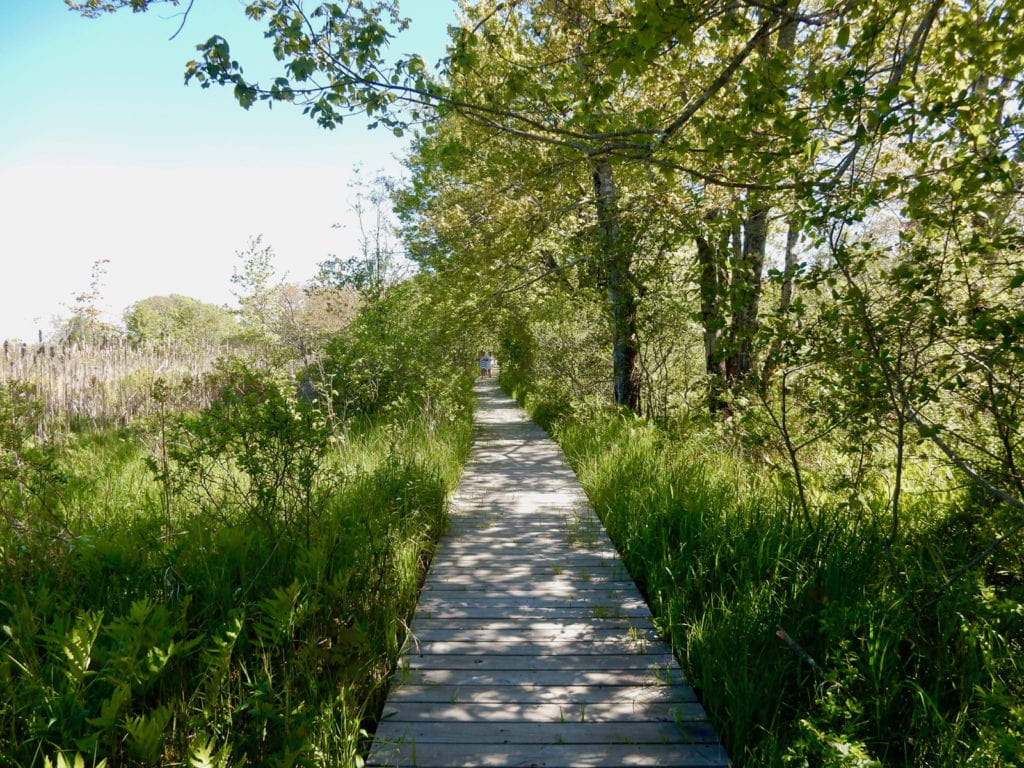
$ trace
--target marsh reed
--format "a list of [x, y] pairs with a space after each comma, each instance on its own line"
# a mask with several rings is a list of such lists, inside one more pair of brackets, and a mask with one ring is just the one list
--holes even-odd
[[46, 437], [86, 426], [116, 425], [127, 426], [137, 419], [154, 413], [160, 406], [153, 394], [159, 381], [165, 398], [171, 398], [174, 408], [200, 408], [209, 404], [212, 393], [204, 375], [211, 370], [217, 360], [237, 352], [234, 348], [221, 345], [196, 346], [174, 343], [134, 343], [117, 336], [90, 343], [55, 343], [33, 344], [4, 342], [0, 355], [0, 384], [19, 382], [44, 403], [43, 415], [38, 425], [39, 436]]

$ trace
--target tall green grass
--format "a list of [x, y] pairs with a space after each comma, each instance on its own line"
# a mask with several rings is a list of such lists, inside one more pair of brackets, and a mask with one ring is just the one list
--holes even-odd
[[999, 531], [999, 514], [964, 492], [905, 494], [905, 533], [893, 549], [896, 579], [885, 555], [886, 501], [882, 493], [866, 491], [856, 515], [841, 490], [817, 492], [812, 526], [808, 526], [796, 500], [765, 466], [744, 455], [720, 427], [696, 426], [674, 435], [636, 419], [612, 415], [580, 421], [558, 420], [552, 427], [630, 570], [645, 594], [738, 766], [1024, 766], [1024, 551], [1017, 542], [949, 588], [944, 586], [954, 563], [964, 562]]
[[[262, 765], [339, 766], [360, 763], [416, 600], [422, 574], [446, 522], [446, 501], [457, 480], [470, 440], [470, 388], [459, 387], [459, 401], [445, 404], [444, 413], [413, 408], [384, 420], [368, 420], [305, 442], [295, 431], [315, 422], [291, 396], [274, 399], [274, 381], [243, 379], [242, 427], [223, 396], [211, 429], [210, 412], [181, 420], [163, 439], [175, 442], [162, 461], [158, 431], [83, 433], [61, 448], [21, 447], [0, 482], [0, 766], [31, 766], [80, 753], [87, 765]], [[308, 487], [292, 487], [297, 477]]]

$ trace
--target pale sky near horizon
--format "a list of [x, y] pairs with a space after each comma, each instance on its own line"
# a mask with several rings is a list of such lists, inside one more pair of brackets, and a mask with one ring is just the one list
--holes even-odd
[[[216, 33], [225, 36], [250, 77], [270, 58], [269, 42], [262, 39], [262, 26], [245, 18], [243, 0], [196, 0], [182, 32], [169, 42], [180, 21], [173, 6], [158, 6], [143, 15], [124, 11], [91, 21], [65, 9], [62, 0], [0, 0], [0, 77], [5, 93], [0, 124], [0, 337], [35, 341], [38, 330], [50, 334], [55, 318], [68, 316], [75, 294], [87, 291], [94, 263], [108, 258], [102, 293], [108, 321], [119, 322], [126, 306], [145, 297], [178, 293], [216, 304], [232, 304], [230, 277], [251, 237], [259, 235], [273, 248], [279, 276], [302, 283], [315, 275], [318, 264], [333, 255], [350, 255], [354, 246], [351, 181], [356, 165], [369, 177], [379, 170], [397, 174], [406, 143], [385, 129], [367, 130], [363, 121], [352, 121], [333, 131], [324, 131], [292, 105], [239, 107], [228, 89], [183, 84], [184, 63], [196, 56], [195, 45]], [[455, 22], [455, 0], [403, 0], [402, 13], [413, 18], [412, 29], [393, 44], [393, 51], [421, 53], [430, 66], [444, 55], [447, 25]]]

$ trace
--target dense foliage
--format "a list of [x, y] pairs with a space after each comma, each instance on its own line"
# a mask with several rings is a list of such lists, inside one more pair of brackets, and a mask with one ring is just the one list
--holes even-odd
[[175, 341], [194, 346], [205, 344], [222, 344], [232, 339], [239, 331], [236, 319], [229, 310], [188, 297], [173, 294], [168, 296], [155, 296], [136, 302], [125, 310], [123, 316], [126, 333], [129, 339], [142, 342]]
[[[482, 2], [466, 7], [467, 22], [454, 38], [445, 86], [454, 102], [415, 144], [404, 211], [416, 252], [457, 293], [482, 277], [489, 286], [506, 382], [562, 437], [584, 432], [580, 468], [606, 522], [659, 611], [737, 762], [750, 765], [1019, 764], [1020, 731], [1022, 558], [1018, 534], [1024, 525], [1020, 408], [1024, 385], [1020, 203], [1020, 13], [1008, 4], [873, 4], [529, 3], [516, 6]], [[604, 424], [609, 399], [648, 420]]]

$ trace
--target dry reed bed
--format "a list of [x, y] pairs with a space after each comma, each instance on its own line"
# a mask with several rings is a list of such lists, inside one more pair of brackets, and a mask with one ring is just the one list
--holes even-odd
[[91, 344], [67, 343], [40, 344], [4, 343], [0, 358], [0, 385], [19, 381], [45, 404], [37, 432], [44, 438], [86, 425], [129, 425], [136, 419], [157, 413], [162, 404], [155, 396], [162, 381], [164, 403], [173, 410], [202, 407], [209, 404], [212, 393], [205, 376], [217, 360], [238, 351], [225, 346], [192, 346], [171, 343], [141, 344], [111, 337]]

